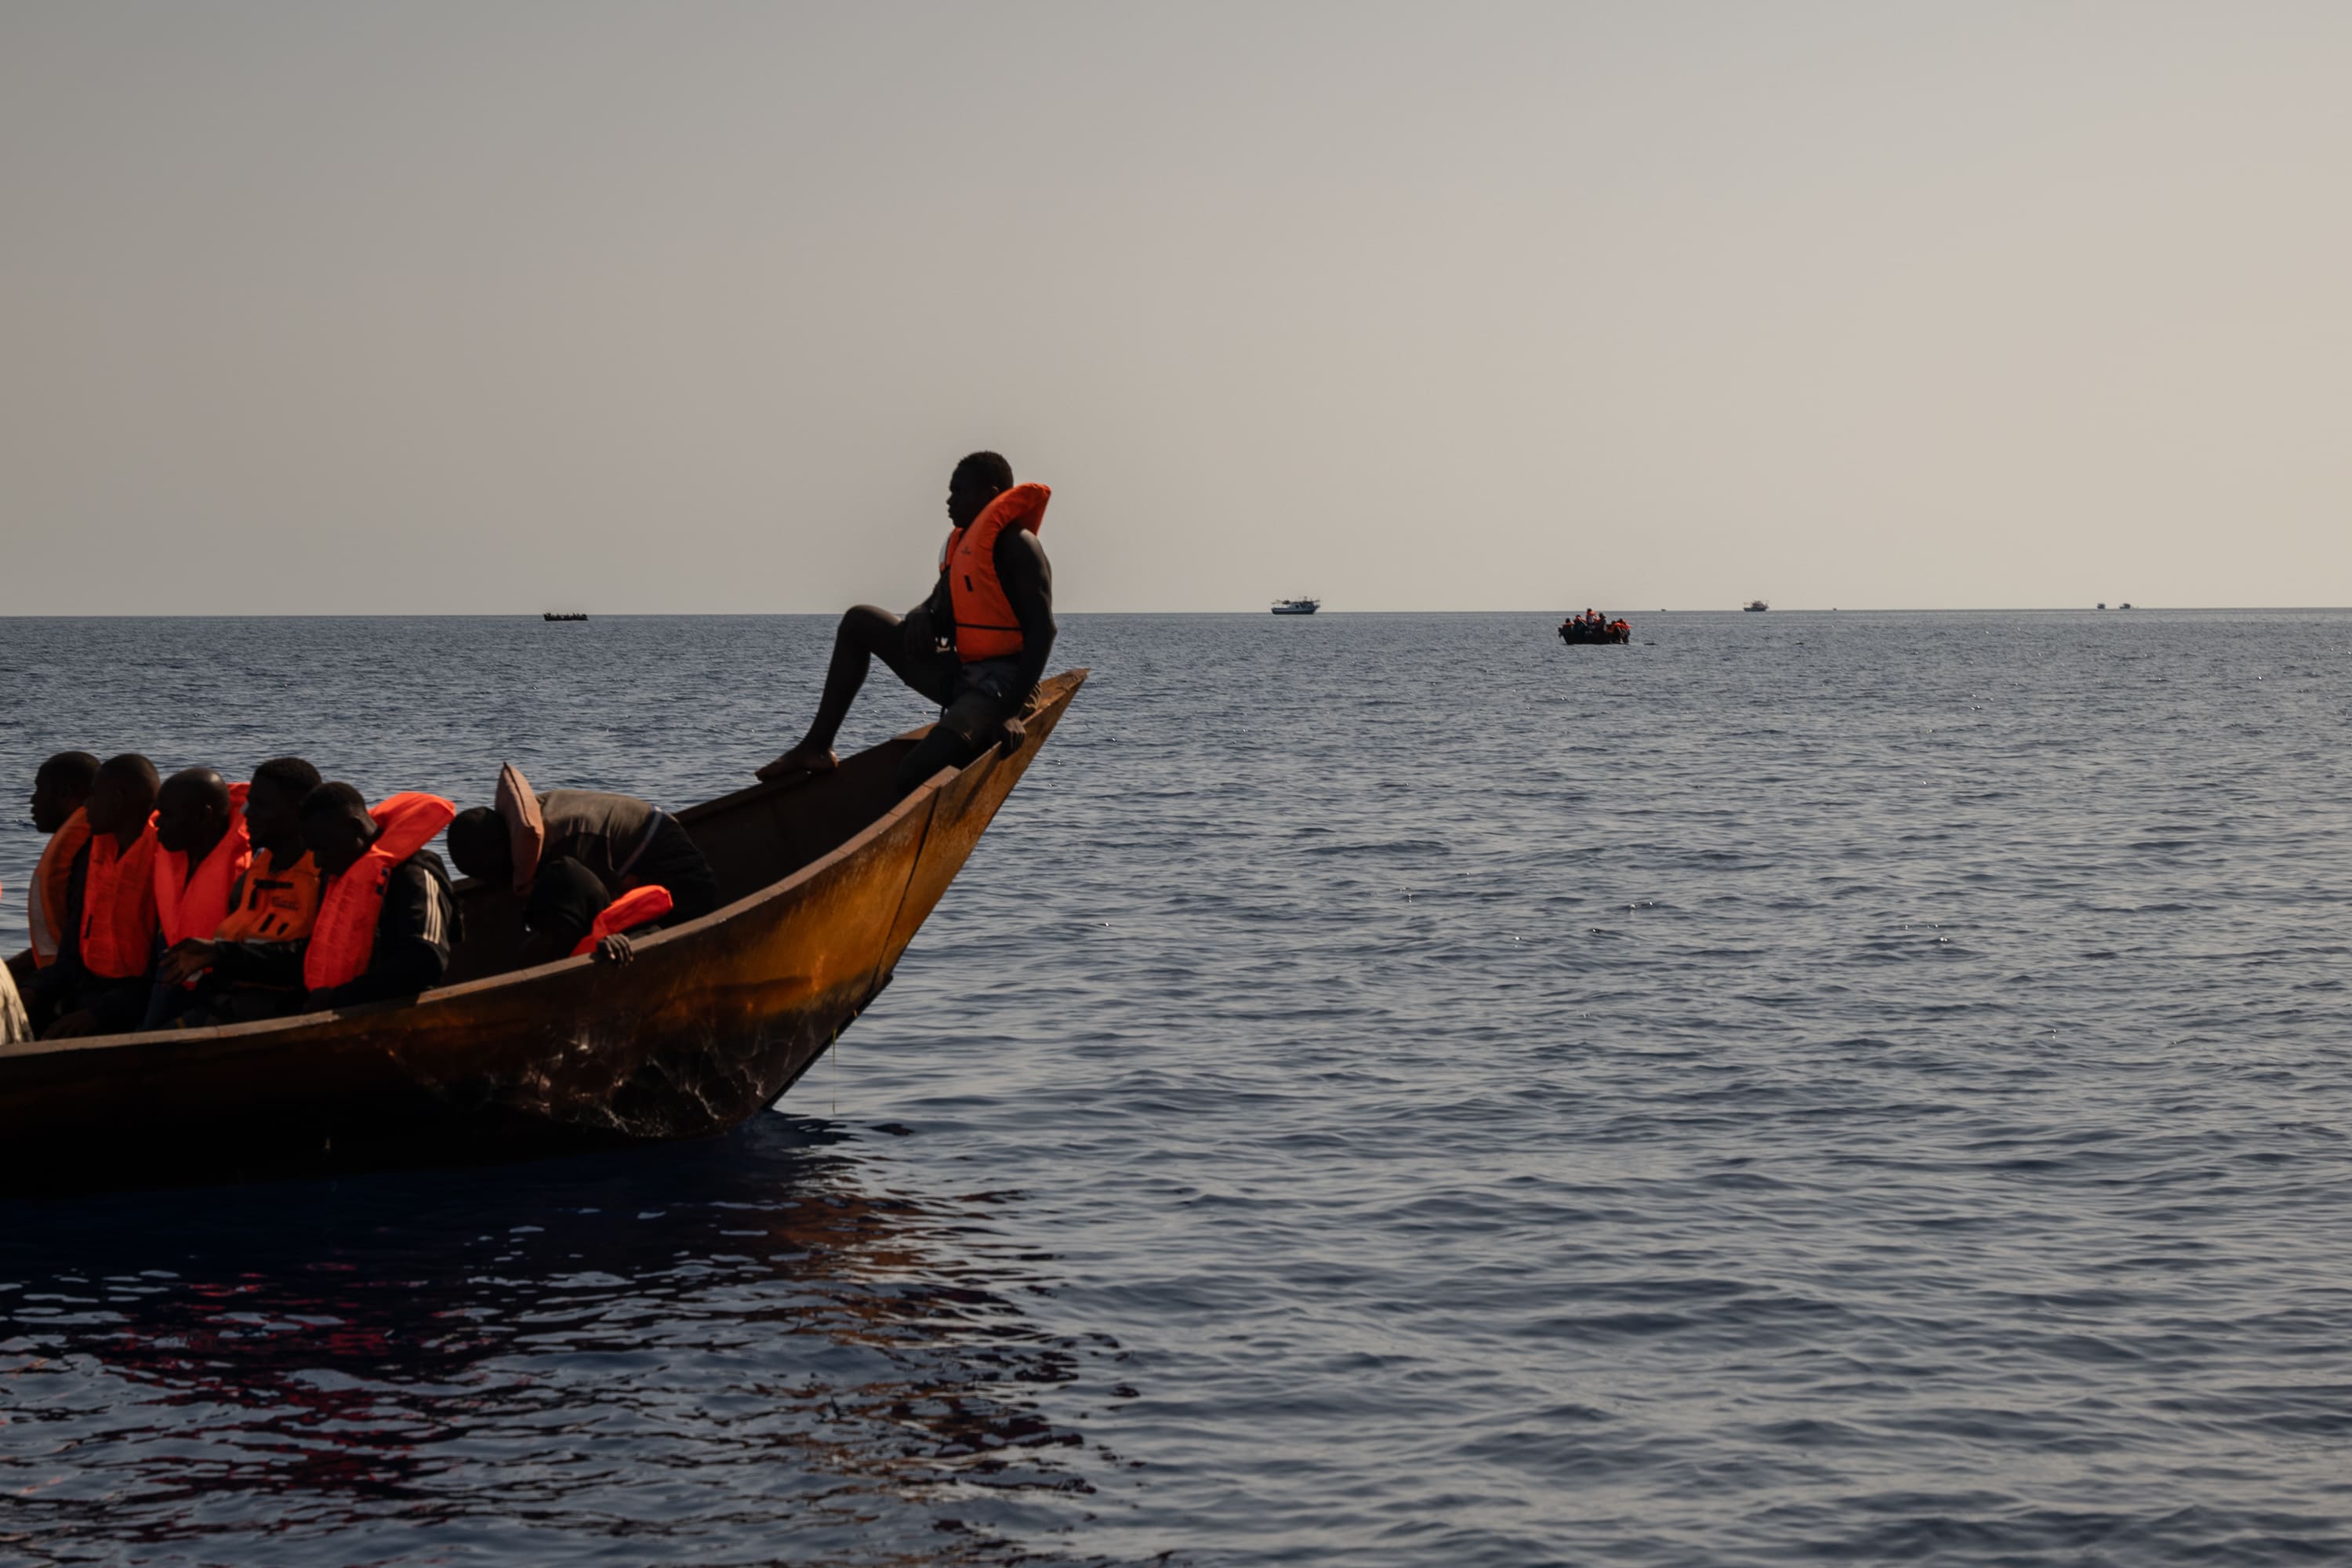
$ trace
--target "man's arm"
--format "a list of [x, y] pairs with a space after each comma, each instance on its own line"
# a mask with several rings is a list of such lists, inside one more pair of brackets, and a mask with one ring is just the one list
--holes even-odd
[[341, 1008], [394, 997], [413, 995], [439, 984], [447, 968], [454, 910], [450, 895], [442, 881], [413, 858], [394, 869], [388, 881], [369, 967], [356, 981], [310, 996], [312, 1007]]
[[1057, 632], [1052, 611], [1053, 584], [1050, 563], [1036, 535], [1025, 528], [1008, 528], [997, 538], [993, 552], [998, 577], [1022, 632], [1024, 646], [1018, 658], [1016, 689], [1024, 697], [1042, 680]]

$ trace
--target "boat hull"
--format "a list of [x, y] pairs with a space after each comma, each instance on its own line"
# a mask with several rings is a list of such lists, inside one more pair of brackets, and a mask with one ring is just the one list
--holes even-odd
[[0, 1047], [0, 1191], [221, 1180], [384, 1164], [514, 1158], [603, 1144], [696, 1138], [719, 1133], [776, 1101], [888, 983], [899, 958], [1066, 710], [1085, 671], [1048, 681], [1020, 750], [942, 772], [900, 802], [888, 800], [894, 769], [920, 730], [846, 760], [836, 773], [761, 784], [679, 814], [719, 872], [724, 905], [711, 915], [637, 942], [635, 961], [618, 968], [579, 959], [506, 973], [520, 937], [518, 900], [503, 889], [460, 888], [467, 937], [453, 964], [454, 984], [415, 1000], [258, 1024]]

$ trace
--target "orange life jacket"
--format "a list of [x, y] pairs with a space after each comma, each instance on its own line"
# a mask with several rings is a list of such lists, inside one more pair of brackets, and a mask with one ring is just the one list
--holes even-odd
[[1012, 657], [1022, 651], [1025, 644], [1008, 598], [999, 580], [993, 556], [996, 542], [1007, 528], [1018, 526], [1038, 533], [1052, 492], [1045, 484], [1018, 484], [992, 500], [977, 519], [949, 539], [945, 553], [954, 619], [956, 651], [963, 663]]
[[394, 869], [423, 847], [455, 818], [456, 806], [447, 799], [423, 793], [401, 793], [371, 808], [371, 816], [381, 830], [376, 841], [350, 868], [326, 881], [310, 934], [303, 968], [305, 987], [313, 992], [330, 990], [358, 979], [369, 967], [389, 878]]
[[673, 900], [667, 889], [657, 885], [648, 885], [627, 891], [606, 906], [595, 918], [588, 933], [572, 949], [572, 957], [590, 952], [604, 937], [619, 933], [663, 918], [673, 909]]
[[158, 927], [152, 868], [157, 846], [152, 815], [143, 831], [129, 850], [121, 850], [113, 833], [94, 833], [88, 846], [79, 941], [80, 961], [91, 974], [107, 979], [131, 979], [148, 973]]
[[78, 808], [46, 844], [28, 893], [27, 908], [31, 943], [37, 967], [45, 969], [55, 963], [65, 931], [71, 870], [75, 859], [91, 835], [85, 809]]
[[321, 876], [307, 851], [290, 867], [281, 870], [274, 867], [272, 850], [256, 849], [226, 916], [216, 928], [216, 940], [292, 942], [310, 936], [320, 905]]
[[191, 876], [185, 853], [158, 847], [154, 858], [154, 888], [158, 921], [167, 947], [190, 938], [213, 939], [228, 914], [236, 880], [246, 870], [253, 856], [244, 816], [244, 803], [248, 786], [241, 782], [229, 787], [231, 808], [228, 826], [220, 839]]

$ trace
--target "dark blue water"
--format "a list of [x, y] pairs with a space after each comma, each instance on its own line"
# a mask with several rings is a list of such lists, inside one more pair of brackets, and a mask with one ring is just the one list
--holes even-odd
[[[20, 1560], [195, 1564], [1111, 1562], [1409, 1563], [2272, 1563], [2352, 1557], [2352, 615], [1642, 616], [1635, 647], [1561, 649], [1543, 616], [1072, 617], [1065, 652], [1097, 673], [877, 1005], [772, 1117], [727, 1142], [510, 1170], [0, 1205], [0, 1552]], [[541, 784], [626, 787], [675, 805], [728, 789], [798, 732], [828, 628], [809, 619], [0, 623], [0, 775], [21, 790], [37, 756], [66, 744], [236, 766], [296, 748], [374, 793], [425, 786], [480, 802], [507, 756]], [[856, 744], [921, 718], [916, 700], [875, 685], [852, 723]], [[16, 810], [0, 840], [11, 932], [37, 844]]]

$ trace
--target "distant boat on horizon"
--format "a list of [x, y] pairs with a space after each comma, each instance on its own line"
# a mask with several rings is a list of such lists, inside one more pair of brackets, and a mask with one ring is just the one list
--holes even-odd
[[543, 620], [547, 622], [572, 621], [586, 621], [589, 617], [586, 612], [570, 612], [562, 613], [549, 611], [543, 613]]
[[1758, 599], [1748, 602], [1744, 607], [1744, 611], [1751, 613], [1761, 613], [1769, 610], [1769, 605], [1761, 599]]
[[1273, 604], [1271, 613], [1277, 615], [1313, 615], [1321, 607], [1319, 599], [1302, 597], [1276, 600]]

